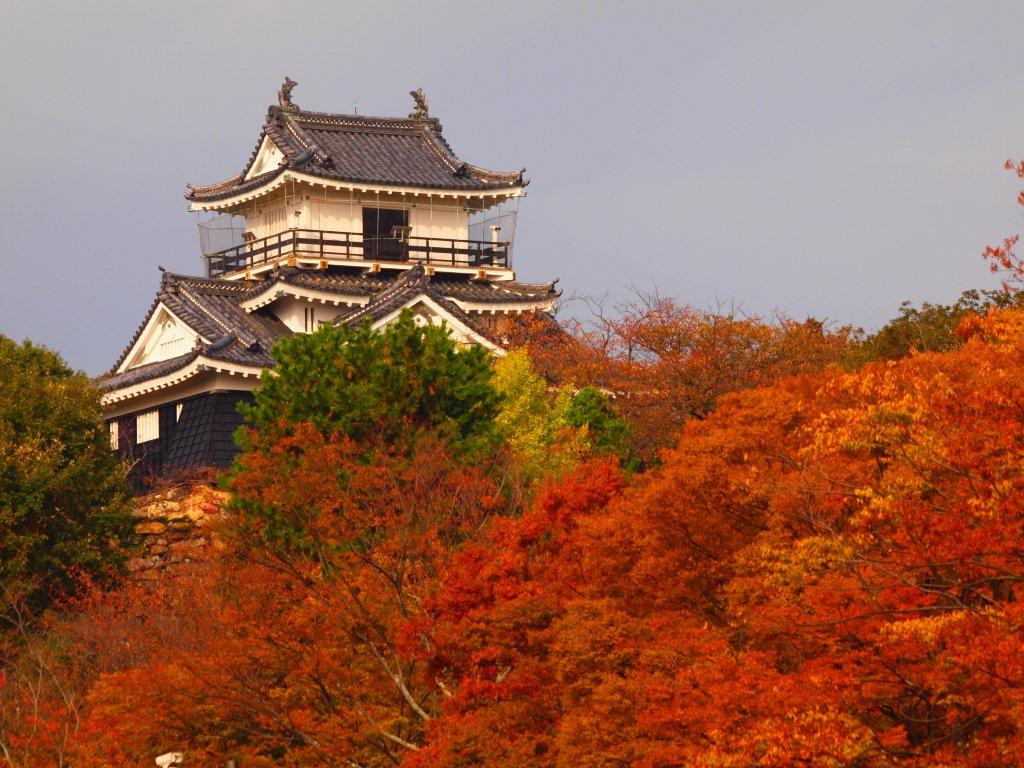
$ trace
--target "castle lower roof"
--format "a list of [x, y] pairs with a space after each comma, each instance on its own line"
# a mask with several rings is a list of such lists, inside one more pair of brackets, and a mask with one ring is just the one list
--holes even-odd
[[[277, 293], [312, 291], [321, 296], [334, 295], [348, 299], [339, 303], [348, 305], [335, 319], [334, 324], [376, 323], [421, 296], [434, 303], [447, 316], [498, 348], [507, 345], [499, 318], [512, 317], [521, 312], [545, 315], [559, 295], [554, 283], [534, 284], [511, 281], [488, 281], [462, 280], [428, 275], [421, 265], [392, 274], [344, 271], [309, 272], [288, 267], [257, 280], [226, 281], [165, 272], [148, 313], [110, 371], [95, 380], [103, 391], [123, 390], [185, 369], [199, 361], [209, 366], [218, 363], [249, 369], [272, 368], [271, 348], [280, 338], [293, 334], [266, 306]], [[170, 359], [124, 368], [154, 314], [163, 306], [198, 336], [195, 348]]]

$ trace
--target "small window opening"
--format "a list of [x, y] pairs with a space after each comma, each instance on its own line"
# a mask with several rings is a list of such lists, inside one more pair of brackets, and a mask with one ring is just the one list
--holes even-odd
[[405, 260], [409, 232], [408, 219], [408, 210], [364, 207], [362, 212], [363, 224], [364, 257], [369, 258], [398, 261]]
[[136, 420], [136, 442], [140, 444], [158, 439], [160, 435], [159, 422], [159, 410], [151, 410], [137, 415]]

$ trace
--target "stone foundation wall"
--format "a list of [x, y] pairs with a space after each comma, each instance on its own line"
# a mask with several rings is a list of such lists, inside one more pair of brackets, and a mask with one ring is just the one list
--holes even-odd
[[136, 521], [135, 530], [142, 540], [137, 556], [127, 562], [127, 569], [138, 579], [156, 579], [170, 567], [199, 562], [205, 559], [210, 549], [217, 546], [215, 529], [224, 516], [223, 506], [229, 494], [206, 485], [193, 485], [176, 487], [137, 498], [132, 514]]

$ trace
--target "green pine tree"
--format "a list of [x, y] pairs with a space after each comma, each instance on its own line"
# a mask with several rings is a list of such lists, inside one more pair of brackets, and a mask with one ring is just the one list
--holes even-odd
[[[440, 432], [452, 450], [466, 456], [494, 450], [501, 438], [495, 422], [501, 400], [492, 383], [492, 357], [484, 348], [458, 346], [445, 326], [419, 325], [410, 311], [405, 310], [394, 324], [375, 332], [367, 323], [357, 328], [324, 326], [312, 334], [295, 335], [274, 346], [275, 368], [264, 375], [253, 404], [243, 407], [243, 416], [264, 437], [287, 434], [294, 425], [308, 421], [325, 436], [340, 435], [359, 441], [382, 441], [395, 446], [411, 445], [420, 429]], [[243, 448], [251, 446], [242, 435]]]

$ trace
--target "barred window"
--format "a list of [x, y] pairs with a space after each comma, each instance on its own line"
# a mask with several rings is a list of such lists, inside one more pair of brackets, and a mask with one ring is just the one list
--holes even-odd
[[119, 445], [119, 426], [117, 421], [111, 421], [108, 425], [109, 440], [110, 450], [117, 450]]

